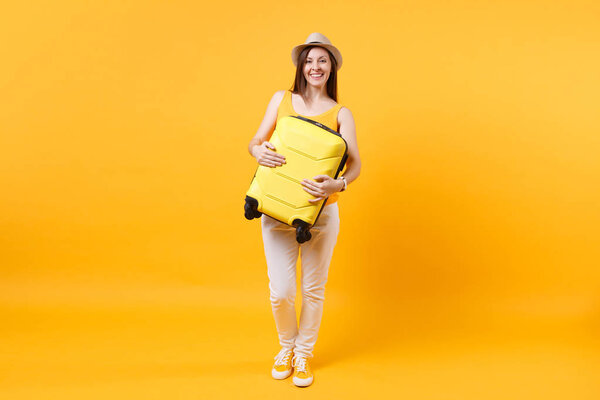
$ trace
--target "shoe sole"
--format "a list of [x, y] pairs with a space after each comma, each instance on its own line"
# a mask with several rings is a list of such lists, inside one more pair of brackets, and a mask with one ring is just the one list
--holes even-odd
[[272, 372], [272, 377], [275, 379], [282, 380], [280, 379], [285, 379], [291, 375], [292, 371], [290, 368], [290, 370], [281, 372], [276, 370], [273, 367]]
[[293, 383], [297, 386], [301, 387], [305, 387], [310, 385], [313, 383], [313, 379], [312, 377], [310, 378], [301, 379], [301, 378], [294, 377], [293, 379]]

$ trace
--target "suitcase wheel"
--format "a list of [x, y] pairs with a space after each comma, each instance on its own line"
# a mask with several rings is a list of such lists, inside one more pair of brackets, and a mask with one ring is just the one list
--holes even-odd
[[245, 212], [245, 217], [246, 219], [251, 220], [255, 218], [260, 218], [262, 214], [262, 213], [257, 210], [258, 206], [258, 201], [252, 197], [246, 196], [245, 200], [245, 204], [244, 208]]
[[311, 239], [312, 236], [309, 230], [310, 229], [308, 224], [301, 220], [297, 219], [295, 220], [294, 220], [293, 224], [296, 228], [296, 238], [298, 243], [303, 243]]

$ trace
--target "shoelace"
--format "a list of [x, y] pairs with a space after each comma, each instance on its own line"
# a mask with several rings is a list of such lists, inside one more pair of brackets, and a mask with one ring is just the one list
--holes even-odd
[[307, 372], [306, 367], [306, 361], [307, 361], [305, 357], [297, 356], [296, 355], [293, 359], [293, 364], [296, 371]]
[[287, 365], [288, 362], [290, 357], [293, 353], [291, 350], [283, 349], [273, 358], [276, 360], [276, 365]]

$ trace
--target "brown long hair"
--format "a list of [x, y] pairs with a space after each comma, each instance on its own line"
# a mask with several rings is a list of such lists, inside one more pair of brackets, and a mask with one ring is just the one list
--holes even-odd
[[[292, 92], [296, 94], [300, 94], [306, 100], [306, 94], [307, 82], [303, 72], [305, 61], [310, 50], [315, 47], [319, 47], [321, 46], [309, 46], [302, 50], [298, 57], [295, 79]], [[328, 80], [326, 84], [326, 89], [328, 96], [337, 102], [337, 63], [331, 52], [325, 48], [321, 47], [322, 48], [327, 51], [332, 67]]]

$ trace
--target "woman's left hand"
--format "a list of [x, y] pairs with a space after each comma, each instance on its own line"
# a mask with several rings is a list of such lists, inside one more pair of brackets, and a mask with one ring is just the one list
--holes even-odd
[[315, 199], [309, 199], [309, 202], [314, 204], [328, 197], [332, 194], [338, 192], [340, 189], [340, 183], [338, 180], [334, 179], [327, 175], [318, 175], [313, 178], [315, 180], [304, 179], [301, 183], [305, 191], [312, 195], [316, 197]]

